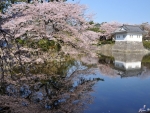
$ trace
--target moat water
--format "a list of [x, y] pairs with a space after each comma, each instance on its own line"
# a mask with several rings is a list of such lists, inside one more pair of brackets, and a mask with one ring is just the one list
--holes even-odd
[[[39, 103], [45, 99], [49, 99], [49, 103], [43, 103], [45, 109], [55, 112], [62, 111], [78, 113], [82, 112], [87, 113], [138, 113], [139, 109], [146, 105], [145, 111], [150, 107], [150, 55], [145, 55], [138, 53], [112, 53], [110, 56], [105, 54], [106, 55], [100, 54], [98, 58], [90, 58], [85, 56], [78, 59], [73, 59], [60, 63], [55, 62], [51, 63], [47, 63], [40, 65], [35, 65], [30, 67], [31, 74], [38, 75], [40, 74], [45, 76], [44, 77], [34, 78], [36, 79], [21, 80], [20, 85], [15, 85], [11, 83], [3, 86], [5, 86], [4, 90], [1, 90], [1, 94], [4, 95], [13, 96], [17, 94], [20, 98], [24, 98], [28, 97], [28, 100], [34, 103]], [[0, 112], [4, 108], [1, 107]], [[15, 69], [17, 74], [18, 69]], [[34, 69], [31, 68], [34, 67]]]

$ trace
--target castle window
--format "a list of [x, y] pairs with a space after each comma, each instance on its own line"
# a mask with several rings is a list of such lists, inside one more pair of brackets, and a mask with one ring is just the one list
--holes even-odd
[[120, 38], [119, 34], [117, 37], [118, 38]]
[[133, 38], [133, 35], [130, 35], [130, 38]]
[[138, 38], [140, 38], [140, 35], [138, 35]]

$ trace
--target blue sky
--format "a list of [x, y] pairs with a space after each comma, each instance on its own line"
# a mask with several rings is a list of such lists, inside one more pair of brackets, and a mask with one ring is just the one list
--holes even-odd
[[[150, 0], [74, 0], [75, 4], [76, 2], [80, 2], [80, 4], [84, 4], [88, 6], [88, 11], [94, 13], [95, 15], [93, 19], [96, 22], [100, 22], [98, 23], [105, 22], [110, 22], [115, 21], [123, 23], [134, 24], [140, 24], [145, 22], [149, 22], [150, 24]], [[73, 0], [69, 0], [69, 2], [71, 1]]]

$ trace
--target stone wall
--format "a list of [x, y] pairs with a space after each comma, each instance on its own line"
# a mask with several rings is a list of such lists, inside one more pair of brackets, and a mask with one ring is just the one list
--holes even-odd
[[114, 51], [146, 51], [146, 49], [144, 47], [142, 42], [130, 41], [116, 41], [115, 44], [112, 49]]

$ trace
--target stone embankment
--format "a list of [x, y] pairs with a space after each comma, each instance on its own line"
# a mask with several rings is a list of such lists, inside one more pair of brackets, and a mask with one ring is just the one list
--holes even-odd
[[119, 42], [115, 42], [114, 46], [112, 48], [113, 51], [120, 51], [131, 52], [135, 51], [136, 52], [147, 52], [148, 50], [144, 48], [143, 43], [141, 42], [133, 42], [129, 41], [131, 42], [123, 41], [117, 41]]
[[147, 53], [150, 51], [146, 49], [145, 49], [142, 42], [125, 42], [121, 41], [123, 42], [119, 41], [121, 42], [115, 42], [115, 44], [109, 44], [103, 45], [98, 47], [98, 54], [100, 52], [101, 53], [110, 52], [114, 51], [112, 52], [121, 52], [119, 51], [124, 52], [140, 52], [144, 53], [142, 52]]

